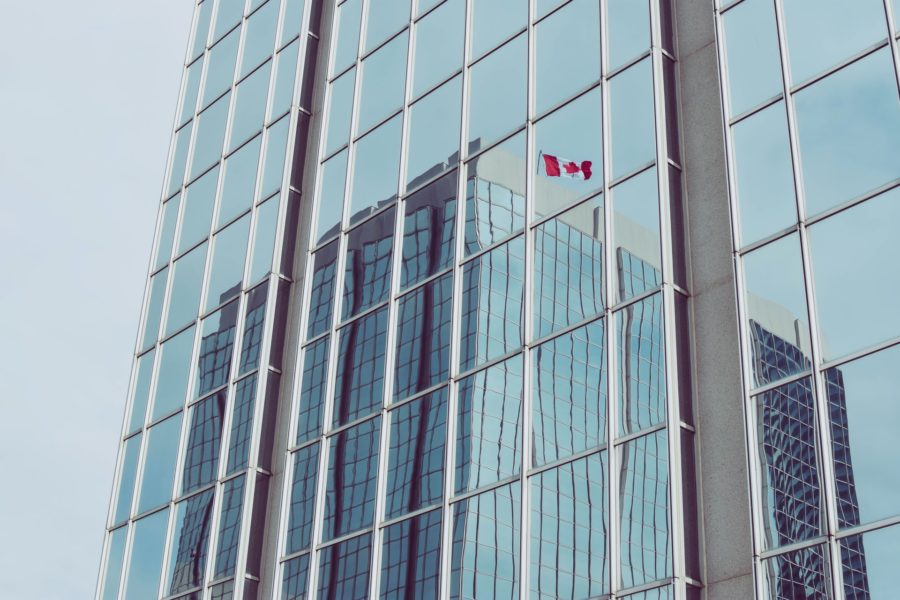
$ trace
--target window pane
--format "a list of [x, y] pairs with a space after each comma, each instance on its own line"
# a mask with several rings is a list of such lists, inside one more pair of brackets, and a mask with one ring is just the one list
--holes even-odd
[[652, 168], [612, 188], [613, 228], [613, 242], [616, 253], [616, 278], [618, 283], [617, 296], [620, 300], [626, 300], [658, 286], [662, 283], [661, 262], [661, 236], [660, 232], [657, 177], [656, 169]]
[[[286, 0], [282, 21], [282, 31], [279, 45], [282, 45], [300, 32], [302, 18], [304, 12], [305, 0]], [[318, 24], [311, 23], [310, 27], [314, 32], [318, 34]], [[311, 13], [315, 14], [314, 8]]]
[[443, 496], [443, 489], [448, 387], [440, 390], [406, 404], [391, 412], [391, 422], [385, 518], [390, 519], [440, 502]]
[[249, 293], [247, 301], [238, 376], [240, 376], [258, 367], [260, 363], [260, 356], [262, 348], [263, 326], [265, 318], [267, 293], [267, 285], [260, 285]]
[[887, 31], [883, 3], [877, 0], [857, 0], [851, 3], [840, 0], [786, 0], [784, 4], [785, 33], [789, 52], [792, 79], [794, 83], [799, 83], [869, 47], [887, 36]]
[[414, 104], [410, 110], [410, 125], [406, 183], [408, 188], [414, 188], [419, 184], [456, 165], [459, 153], [462, 77], [458, 76]]
[[158, 233], [156, 255], [153, 268], [157, 269], [167, 264], [171, 257], [176, 224], [178, 216], [180, 204], [180, 194], [163, 204], [163, 214]]
[[607, 510], [606, 453], [593, 455], [543, 473], [531, 479], [531, 534], [530, 553], [532, 598], [598, 598], [609, 591], [609, 566], [607, 560]]
[[290, 117], [288, 116], [273, 124], [267, 131], [266, 145], [264, 166], [258, 198], [266, 198], [280, 188], [285, 175], [284, 169], [289, 133]]
[[[469, 128], [468, 132], [469, 154], [489, 144], [506, 133], [524, 123], [526, 116], [526, 86], [527, 54], [526, 35], [521, 35], [472, 67], [471, 72], [469, 100]], [[481, 4], [492, 7], [492, 11], [504, 4], [495, 0], [480, 0]], [[518, 1], [524, 9], [525, 3]]]
[[193, 126], [194, 122], [190, 122], [175, 133], [175, 137], [171, 168], [166, 195], [171, 195], [179, 190], [184, 180], [184, 176]]
[[290, 554], [310, 547], [312, 540], [319, 452], [317, 444], [300, 449], [294, 456], [294, 467], [291, 491], [291, 502], [289, 510], [289, 520], [285, 553]]
[[116, 600], [118, 597], [118, 592], [124, 559], [125, 545], [128, 527], [122, 527], [110, 533], [108, 545], [106, 570], [105, 575], [102, 580], [102, 595], [99, 600]]
[[463, 286], [460, 359], [460, 370], [466, 370], [517, 348], [523, 344], [524, 249], [524, 237], [519, 237], [508, 243], [478, 257], [463, 267]]
[[725, 38], [731, 116], [736, 116], [783, 92], [780, 54], [779, 50], [774, 5], [770, 0], [748, 0], [727, 11], [722, 18]]
[[198, 11], [191, 48], [190, 56], [195, 57], [199, 55], [205, 47], [209, 36], [210, 23], [212, 15], [213, 2], [207, 2], [201, 4]]
[[187, 390], [188, 377], [190, 373], [192, 352], [194, 341], [194, 327], [191, 327], [162, 344], [160, 363], [152, 411], [151, 420], [155, 420], [181, 407], [184, 403]]
[[248, 283], [253, 284], [273, 270], [274, 251], [276, 242], [276, 231], [278, 223], [279, 199], [275, 197], [260, 205], [257, 210], [257, 217], [255, 225], [254, 239]]
[[168, 314], [166, 321], [165, 335], [168, 335], [194, 320], [198, 315], [203, 278], [207, 255], [207, 242], [205, 242], [175, 262], [173, 266], [174, 272], [169, 301]]
[[829, 552], [827, 545], [820, 545], [787, 553], [765, 561], [763, 565], [764, 576], [763, 581], [764, 588], [761, 592], [770, 598], [815, 598], [819, 600], [827, 600], [832, 597]]
[[215, 23], [213, 40], [217, 39], [223, 34], [233, 27], [238, 24], [243, 14], [245, 0], [220, 0], [217, 4], [217, 14]]
[[[415, 53], [412, 97], [416, 97], [461, 68], [463, 59], [464, 28], [464, 0], [450, 0], [423, 18], [416, 26]], [[419, 0], [420, 7], [424, 1]]]
[[238, 49], [240, 38], [240, 29], [236, 29], [210, 50], [208, 55], [205, 85], [201, 104], [201, 108], [206, 106], [230, 87], [233, 81]]
[[791, 225], [797, 221], [797, 216], [790, 146], [784, 102], [779, 102], [735, 125], [732, 129], [734, 143], [735, 185], [740, 212], [741, 243], [745, 245], [754, 242]]
[[372, 413], [382, 406], [388, 312], [388, 308], [384, 308], [354, 321], [340, 330], [340, 341], [335, 387], [334, 413], [331, 424], [336, 427]]
[[326, 140], [323, 155], [328, 155], [348, 142], [351, 120], [356, 69], [352, 68], [333, 82], [331, 86], [331, 95], [329, 100], [328, 117]]
[[[536, 76], [535, 111], [540, 114], [600, 78], [600, 3], [593, 0], [575, 0], [537, 24], [535, 31], [536, 63]], [[569, 68], [572, 58], [577, 56], [577, 68]]]
[[307, 590], [309, 571], [309, 566], [310, 555], [306, 554], [290, 560], [284, 563], [284, 568], [281, 600], [305, 600], [307, 597]]
[[140, 344], [141, 350], [154, 344], [157, 339], [160, 325], [161, 316], [166, 288], [168, 280], [168, 267], [150, 278], [150, 294], [147, 303], [147, 311], [145, 319], [142, 343]]
[[522, 434], [520, 428], [523, 394], [523, 359], [520, 355], [470, 376], [460, 382], [456, 442], [455, 490], [457, 494], [476, 489], [518, 474], [521, 470], [521, 456]]
[[603, 255], [604, 219], [602, 198], [598, 197], [579, 205], [538, 226], [535, 231], [533, 296], [534, 302], [534, 335], [539, 338], [601, 312], [604, 306], [603, 293]]
[[214, 236], [213, 240], [212, 263], [209, 275], [205, 310], [209, 310], [239, 295], [243, 278], [245, 259], [247, 252], [250, 219], [250, 215], [246, 215]]
[[257, 172], [262, 136], [258, 136], [229, 157], [225, 162], [224, 180], [222, 189], [217, 222], [217, 227], [225, 224], [252, 206], [257, 177]]
[[796, 95], [796, 106], [799, 144], [808, 214], [815, 214], [873, 189], [898, 177], [896, 158], [900, 153], [900, 105], [889, 50], [886, 48], [803, 90]]
[[309, 304], [307, 337], [311, 338], [331, 328], [337, 269], [337, 260], [338, 244], [336, 240], [313, 255], [313, 267], [311, 287], [311, 296]]
[[398, 307], [394, 399], [398, 400], [433, 386], [449, 378], [451, 325], [453, 293], [453, 278], [451, 273], [422, 286], [400, 299]]
[[348, 151], [344, 150], [323, 164], [321, 174], [322, 181], [319, 194], [317, 224], [313, 241], [317, 244], [340, 233], [343, 210]]
[[536, 154], [535, 213], [540, 216], [549, 214], [601, 189], [603, 184], [603, 159], [601, 117], [602, 109], [600, 90], [597, 88], [544, 118], [535, 127], [535, 150]]
[[124, 597], [130, 600], [156, 600], [159, 589], [168, 518], [168, 510], [162, 510], [135, 523], [127, 580], [125, 586]]
[[299, 413], [295, 443], [299, 444], [310, 440], [320, 435], [322, 430], [325, 399], [327, 384], [330, 341], [330, 337], [325, 337], [306, 348], [304, 356], [302, 381], [299, 402]]
[[208, 172], [188, 186], [185, 192], [185, 202], [178, 245], [177, 254], [181, 254], [209, 235], [219, 176], [219, 168], [217, 167]]
[[141, 445], [142, 435], [138, 434], [126, 441], [124, 445], [123, 456], [119, 483], [118, 494], [113, 522], [115, 524], [126, 521], [130, 515], [136, 477], [137, 466]]
[[609, 82], [610, 96], [611, 134], [612, 157], [611, 164], [613, 179], [620, 177], [654, 160], [655, 156], [655, 142], [653, 88], [651, 61], [649, 57], [616, 76]]
[[616, 336], [618, 355], [618, 376], [619, 436], [628, 435], [664, 422], [666, 417], [665, 345], [663, 335], [663, 302], [661, 294], [655, 294], [616, 313]]
[[363, 219], [379, 208], [396, 199], [399, 173], [400, 146], [402, 115], [398, 115], [361, 139], [356, 144], [356, 148], [350, 210], [350, 225]]
[[803, 273], [798, 236], [793, 234], [745, 255], [744, 262], [748, 339], [755, 387], [772, 383], [811, 368], [811, 361], [808, 316]]
[[[296, 40], [278, 54], [275, 81], [272, 94], [269, 100], [269, 109], [270, 119], [286, 112], [293, 101], [297, 72], [297, 63], [299, 56], [300, 41]], [[302, 8], [302, 0], [293, 0], [295, 5], [299, 2]], [[289, 4], [292, 0], [288, 0]]]
[[756, 397], [758, 458], [760, 467], [761, 487], [760, 505], [763, 513], [763, 535], [767, 547], [775, 547], [810, 539], [820, 534], [825, 518], [820, 479], [821, 462], [816, 435], [815, 400], [810, 377], [786, 384]]
[[235, 387], [230, 435], [226, 469], [226, 477], [248, 466], [256, 398], [257, 380], [257, 373], [249, 377], [240, 381]]
[[522, 230], [525, 224], [525, 136], [523, 132], [498, 145], [469, 162], [466, 166], [465, 251], [469, 255]]
[[[338, 434], [330, 440], [327, 491], [324, 520], [323, 542], [372, 525], [374, 514], [380, 432], [380, 419], [375, 418]], [[368, 571], [367, 563], [364, 570]]]
[[189, 180], [194, 178], [216, 162], [222, 153], [225, 136], [226, 123], [230, 101], [230, 94], [226, 94], [212, 105], [197, 118], [197, 134], [195, 139]]
[[341, 320], [346, 319], [388, 299], [390, 287], [394, 227], [396, 210], [392, 207], [349, 233], [346, 251]]
[[440, 587], [441, 510], [436, 510], [385, 528], [383, 540], [381, 583], [381, 599], [402, 600], [408, 598], [416, 598], [422, 600], [437, 598]]
[[223, 425], [227, 395], [226, 391], [221, 391], [194, 405], [191, 410], [191, 418], [186, 446], [181, 487], [181, 493], [185, 494], [200, 488], [217, 480]]
[[214, 490], [210, 489], [179, 504], [176, 508], [176, 517], [169, 556], [169, 565], [164, 588], [166, 595], [174, 595], [202, 585], [204, 580], [214, 496]]
[[271, 0], [247, 19], [240, 73], [241, 78], [274, 53], [275, 38], [281, 2]]
[[669, 484], [668, 469], [667, 435], [664, 430], [628, 442], [617, 450], [620, 492], [619, 520], [620, 528], [620, 574], [622, 587], [630, 587], [649, 583], [672, 575], [672, 559], [668, 488]]
[[470, 58], [476, 58], [493, 48], [516, 32], [524, 28], [526, 24], [528, 12], [528, 2], [521, 0], [472, 0]]
[[145, 457], [137, 513], [140, 514], [168, 502], [172, 498], [175, 466], [177, 457], [182, 421], [182, 414], [178, 414], [154, 426], [148, 430], [147, 448]]
[[451, 598], [456, 599], [490, 598], [500, 600], [513, 600], [519, 597], [519, 552], [521, 496], [520, 483], [511, 484], [464, 500], [453, 505], [453, 522], [451, 572]]
[[900, 585], [900, 574], [896, 568], [896, 557], [900, 552], [900, 530], [896, 526], [871, 532], [861, 536], [852, 536], [841, 541], [841, 557], [845, 598], [889, 598]]
[[242, 475], [226, 482], [223, 487], [219, 519], [218, 546], [215, 559], [214, 579], [234, 574], [241, 528], [241, 515], [242, 511], [246, 476]]
[[607, 24], [606, 29], [608, 53], [609, 69], [615, 69], [625, 64], [630, 60], [650, 48], [650, 9], [646, 0], [607, 0]]
[[546, 464], [597, 446], [605, 440], [606, 416], [605, 322], [600, 320], [538, 346], [532, 355], [532, 461], [535, 467]]
[[257, 70], [238, 85], [236, 89], [236, 98], [228, 147], [231, 150], [262, 129], [264, 124], [267, 104], [271, 66], [271, 61]]
[[[362, 77], [357, 130], [357, 134], [365, 131], [400, 107], [403, 101], [408, 43], [408, 33], [404, 32], [368, 57], [362, 63]], [[388, 0], [392, 3], [400, 4], [400, 0]]]
[[337, 24], [335, 36], [336, 40], [333, 44], [334, 54], [331, 72], [333, 74], [340, 72], [356, 59], [359, 41], [362, 0], [348, 0], [338, 7], [335, 20]]
[[368, 596], [372, 535], [367, 534], [327, 547], [320, 551], [320, 563], [318, 593], [318, 598], [332, 598], [344, 600], [366, 600]]
[[130, 432], [137, 430], [144, 424], [149, 400], [150, 387], [153, 370], [155, 354], [155, 349], [137, 358], [137, 368], [133, 396], [131, 404], [131, 413], [129, 423], [127, 430]]
[[406, 288], [450, 266], [455, 255], [455, 234], [457, 182], [458, 170], [428, 185], [408, 198], [404, 201], [405, 214], [402, 256], [401, 288]]
[[370, 0], [367, 12], [365, 46], [366, 51], [373, 49], [391, 35], [395, 33], [408, 24], [410, 17], [410, 0]]

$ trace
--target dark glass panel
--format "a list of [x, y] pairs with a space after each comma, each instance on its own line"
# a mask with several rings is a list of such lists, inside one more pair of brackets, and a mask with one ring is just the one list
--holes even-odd
[[211, 391], [224, 385], [228, 382], [230, 373], [236, 332], [236, 323], [240, 304], [235, 300], [203, 321], [199, 352], [194, 383], [194, 397], [200, 397]]
[[330, 338], [326, 337], [307, 347], [304, 354], [303, 371], [299, 402], [299, 413], [296, 438], [295, 442], [299, 444], [317, 437], [321, 434], [327, 384]]
[[380, 432], [380, 419], [375, 418], [338, 434], [330, 441], [327, 492], [324, 519], [323, 540], [328, 540], [370, 526], [374, 519], [375, 498]]
[[[829, 552], [826, 545], [820, 545], [783, 554], [763, 562], [763, 592], [766, 598], [793, 600], [828, 600], [832, 597]], [[867, 594], [864, 598], [870, 598]]]
[[455, 234], [457, 182], [458, 172], [454, 171], [408, 197], [404, 203], [405, 216], [402, 255], [401, 288], [405, 288], [451, 266], [455, 251]]
[[220, 453], [223, 423], [227, 398], [227, 392], [223, 390], [195, 404], [192, 409], [191, 423], [189, 427], [182, 478], [181, 493], [185, 494], [211, 483], [217, 479]]
[[246, 476], [242, 475], [226, 482], [223, 487], [222, 498], [219, 520], [218, 545], [215, 557], [214, 579], [234, 574], [237, 557], [241, 526], [241, 515], [243, 506]]
[[383, 540], [381, 583], [380, 598], [390, 600], [405, 600], [413, 597], [418, 600], [437, 599], [440, 587], [441, 510], [436, 510], [385, 528]]
[[294, 454], [294, 465], [288, 521], [288, 527], [285, 554], [291, 554], [309, 548], [312, 543], [312, 534], [315, 511], [316, 484], [318, 471], [319, 453], [319, 445], [315, 444], [301, 449]]
[[334, 412], [331, 424], [335, 427], [349, 422], [378, 410], [382, 406], [387, 331], [388, 309], [384, 308], [354, 321], [340, 330], [337, 371], [335, 377]]
[[663, 299], [659, 293], [631, 305], [616, 313], [616, 333], [618, 356], [618, 377], [619, 435], [627, 435], [664, 422], [666, 418], [666, 399], [665, 346], [663, 322]]
[[256, 405], [257, 373], [236, 383], [226, 469], [226, 476], [248, 467], [254, 415]]
[[841, 565], [845, 600], [864, 600], [890, 598], [900, 586], [900, 572], [896, 567], [896, 558], [900, 553], [900, 528], [895, 526], [874, 531], [861, 535], [844, 538], [840, 542]]
[[396, 210], [391, 208], [350, 232], [347, 243], [341, 319], [344, 320], [386, 300], [390, 289], [392, 254], [395, 217]]
[[307, 589], [309, 573], [309, 562], [310, 558], [309, 553], [285, 562], [283, 568], [283, 575], [281, 600], [305, 600], [307, 597]]
[[174, 595], [203, 585], [208, 552], [209, 537], [213, 512], [214, 489], [210, 489], [185, 501], [178, 504], [176, 508], [176, 517], [170, 551], [168, 572], [164, 590], [167, 595]]
[[266, 310], [267, 286], [264, 284], [250, 291], [247, 298], [244, 327], [242, 338], [239, 369], [238, 375], [242, 375], [258, 367], [260, 362], [260, 357], [262, 346], [263, 328]]
[[318, 591], [318, 598], [325, 600], [366, 600], [368, 596], [372, 535], [367, 534], [327, 547], [320, 551], [320, 561]]

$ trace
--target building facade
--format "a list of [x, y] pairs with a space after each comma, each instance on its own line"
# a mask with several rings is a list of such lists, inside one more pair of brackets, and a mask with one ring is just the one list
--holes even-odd
[[899, 430], [900, 320], [893, 309], [900, 198], [899, 0], [411, 0], [203, 0], [196, 5], [143, 309], [97, 590], [97, 599], [618, 598], [631, 600], [889, 598], [900, 588], [900, 471], [890, 442]]

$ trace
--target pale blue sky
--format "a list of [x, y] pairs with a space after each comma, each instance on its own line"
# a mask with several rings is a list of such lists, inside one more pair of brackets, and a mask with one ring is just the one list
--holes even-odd
[[91, 598], [94, 592], [108, 502], [143, 289], [192, 8], [190, 0], [51, 2], [3, 2], [3, 26], [0, 38], [0, 204], [0, 424], [0, 596], [19, 600]]

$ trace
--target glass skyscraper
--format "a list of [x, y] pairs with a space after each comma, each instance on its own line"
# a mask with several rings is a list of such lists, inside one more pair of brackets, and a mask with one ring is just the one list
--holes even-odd
[[900, 92], [899, 0], [204, 0], [197, 3], [163, 190], [97, 590], [97, 600], [616, 598], [634, 600], [892, 598], [900, 585], [900, 468], [891, 443], [900, 431], [900, 318], [893, 305], [900, 275], [892, 257], [900, 252]]

